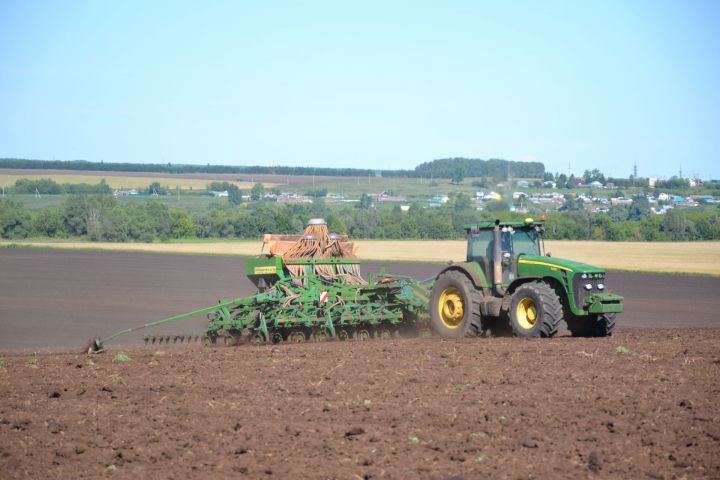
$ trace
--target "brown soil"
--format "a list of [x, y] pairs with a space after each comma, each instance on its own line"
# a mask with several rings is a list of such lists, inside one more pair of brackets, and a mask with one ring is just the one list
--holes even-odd
[[[57, 345], [79, 347], [88, 338], [253, 292], [244, 275], [243, 258], [0, 249], [0, 350], [0, 422], [0, 478], [343, 478], [720, 478], [720, 325], [713, 302], [720, 292], [720, 279], [611, 273], [607, 284], [627, 298], [617, 334], [607, 339], [575, 339], [564, 335], [547, 341], [505, 338], [449, 340], [421, 338], [403, 340], [204, 349], [196, 347], [138, 347], [139, 335], [122, 340], [128, 347], [111, 344], [109, 352], [91, 357], [58, 351]], [[364, 272], [385, 270], [421, 279], [437, 273], [439, 265], [365, 263]], [[203, 319], [168, 327], [167, 331], [201, 331]], [[121, 350], [132, 359], [128, 362], [112, 362]]]
[[525, 340], [505, 338], [448, 341], [431, 338], [385, 341], [207, 348], [126, 349], [130, 362], [112, 362], [119, 349], [91, 357], [68, 353], [0, 356], [5, 365], [0, 371], [0, 470], [2, 478], [371, 478], [720, 478], [720, 329], [677, 329], [669, 330], [625, 330], [608, 339], [577, 339]]

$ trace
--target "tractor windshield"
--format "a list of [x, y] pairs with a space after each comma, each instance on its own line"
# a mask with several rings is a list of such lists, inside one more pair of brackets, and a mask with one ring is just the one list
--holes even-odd
[[[503, 253], [509, 253], [515, 256], [522, 254], [531, 255], [541, 255], [540, 234], [533, 228], [531, 229], [514, 229], [501, 232], [501, 249]], [[489, 229], [469, 234], [467, 261], [479, 259], [484, 257], [492, 261], [493, 257], [493, 231]]]
[[516, 255], [524, 254], [531, 255], [541, 255], [539, 236], [538, 232], [534, 229], [521, 230], [516, 230], [512, 232], [513, 254]]

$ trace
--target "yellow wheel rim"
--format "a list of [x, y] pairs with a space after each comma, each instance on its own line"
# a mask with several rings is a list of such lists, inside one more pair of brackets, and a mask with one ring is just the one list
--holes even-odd
[[442, 291], [438, 301], [438, 309], [440, 320], [446, 328], [453, 329], [458, 328], [462, 323], [464, 315], [464, 300], [459, 290], [453, 287], [448, 287]]
[[516, 317], [519, 325], [524, 329], [532, 329], [537, 321], [537, 309], [534, 300], [528, 297], [525, 297], [518, 302], [516, 309]]

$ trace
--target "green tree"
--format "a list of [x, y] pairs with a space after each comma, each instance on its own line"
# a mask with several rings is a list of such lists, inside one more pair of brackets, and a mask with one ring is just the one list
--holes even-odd
[[582, 177], [583, 183], [587, 185], [595, 181], [605, 184], [606, 180], [605, 176], [597, 169], [593, 169], [592, 171], [586, 170], [585, 171]]
[[261, 183], [257, 183], [255, 184], [254, 184], [250, 192], [251, 200], [256, 201], [261, 200], [263, 197], [265, 192], [265, 188], [263, 184]]
[[708, 211], [702, 213], [697, 220], [694, 221], [697, 234], [700, 239], [705, 240], [720, 240], [720, 215], [715, 211]]
[[232, 188], [228, 190], [228, 199], [231, 204], [235, 205], [239, 205], [242, 201], [242, 192], [239, 188], [235, 186], [235, 188]]
[[510, 207], [509, 203], [503, 200], [499, 200], [495, 201], [491, 201], [486, 204], [485, 210], [489, 212], [494, 212], [509, 211]]
[[559, 174], [557, 178], [557, 186], [558, 188], [562, 188], [566, 187], [568, 180], [567, 175], [563, 174]]
[[629, 214], [629, 219], [635, 221], [639, 221], [644, 217], [650, 214], [650, 205], [647, 196], [642, 195], [637, 196], [633, 197], [633, 202], [630, 207]]
[[44, 195], [54, 195], [63, 193], [63, 187], [51, 179], [41, 179], [35, 180], [24, 178], [16, 180], [15, 186], [11, 189], [14, 193], [25, 194], [33, 194], [38, 193]]
[[457, 212], [472, 209], [473, 205], [470, 197], [467, 193], [463, 192], [458, 192], [451, 195], [451, 204], [453, 209]]
[[564, 206], [567, 211], [573, 211], [584, 210], [584, 203], [582, 199], [570, 194], [566, 196]]
[[372, 204], [372, 200], [370, 196], [366, 194], [368, 193], [363, 192], [360, 198], [359, 205], [358, 203], [358, 208], [366, 210], [371, 208]]
[[96, 238], [102, 234], [97, 230], [101, 225], [100, 221], [103, 214], [116, 206], [117, 202], [113, 196], [105, 195], [96, 195], [92, 196], [78, 195], [73, 195], [66, 200], [60, 208], [60, 213], [63, 219], [66, 231], [71, 235], [84, 235], [92, 233]]
[[664, 232], [666, 232], [670, 240], [677, 241], [691, 240], [694, 236], [694, 224], [686, 218], [685, 212], [677, 208], [673, 208], [665, 214], [665, 217], [661, 227]]
[[58, 209], [52, 208], [43, 208], [34, 215], [32, 225], [32, 232], [34, 236], [49, 237], [61, 237], [66, 234], [63, 219]]
[[167, 189], [163, 187], [162, 187], [160, 183], [156, 181], [151, 183], [146, 190], [146, 193], [151, 195], [154, 194], [160, 195], [164, 195], [167, 193]]
[[181, 238], [190, 238], [195, 236], [195, 225], [191, 217], [184, 211], [173, 209], [170, 213], [171, 218], [170, 237], [178, 239]]
[[623, 222], [629, 218], [630, 207], [626, 205], [614, 205], [610, 207], [608, 214], [614, 223]]
[[451, 183], [454, 184], [458, 184], [462, 183], [465, 178], [465, 170], [461, 165], [457, 165], [453, 168], [451, 176]]
[[0, 238], [17, 239], [26, 238], [32, 226], [30, 213], [25, 208], [18, 204], [9, 200], [0, 199]]
[[343, 220], [341, 215], [336, 214], [332, 213], [327, 215], [326, 219], [328, 224], [328, 228], [330, 232], [333, 232], [339, 234], [347, 234], [347, 227]]

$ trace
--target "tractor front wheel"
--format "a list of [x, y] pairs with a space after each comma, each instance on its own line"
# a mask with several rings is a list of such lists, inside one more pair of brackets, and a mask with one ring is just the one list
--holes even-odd
[[616, 322], [616, 313], [604, 313], [585, 316], [573, 316], [567, 319], [568, 329], [574, 337], [606, 337], [611, 336], [615, 328]]
[[563, 315], [562, 305], [555, 291], [547, 284], [540, 282], [533, 282], [522, 285], [513, 293], [509, 309], [510, 325], [514, 334], [520, 337], [551, 337], [556, 334]]
[[480, 299], [481, 295], [467, 276], [457, 271], [448, 271], [439, 276], [432, 289], [430, 305], [431, 309], [431, 325], [434, 331], [443, 337], [452, 338], [457, 338], [465, 336], [477, 336], [481, 329]]

